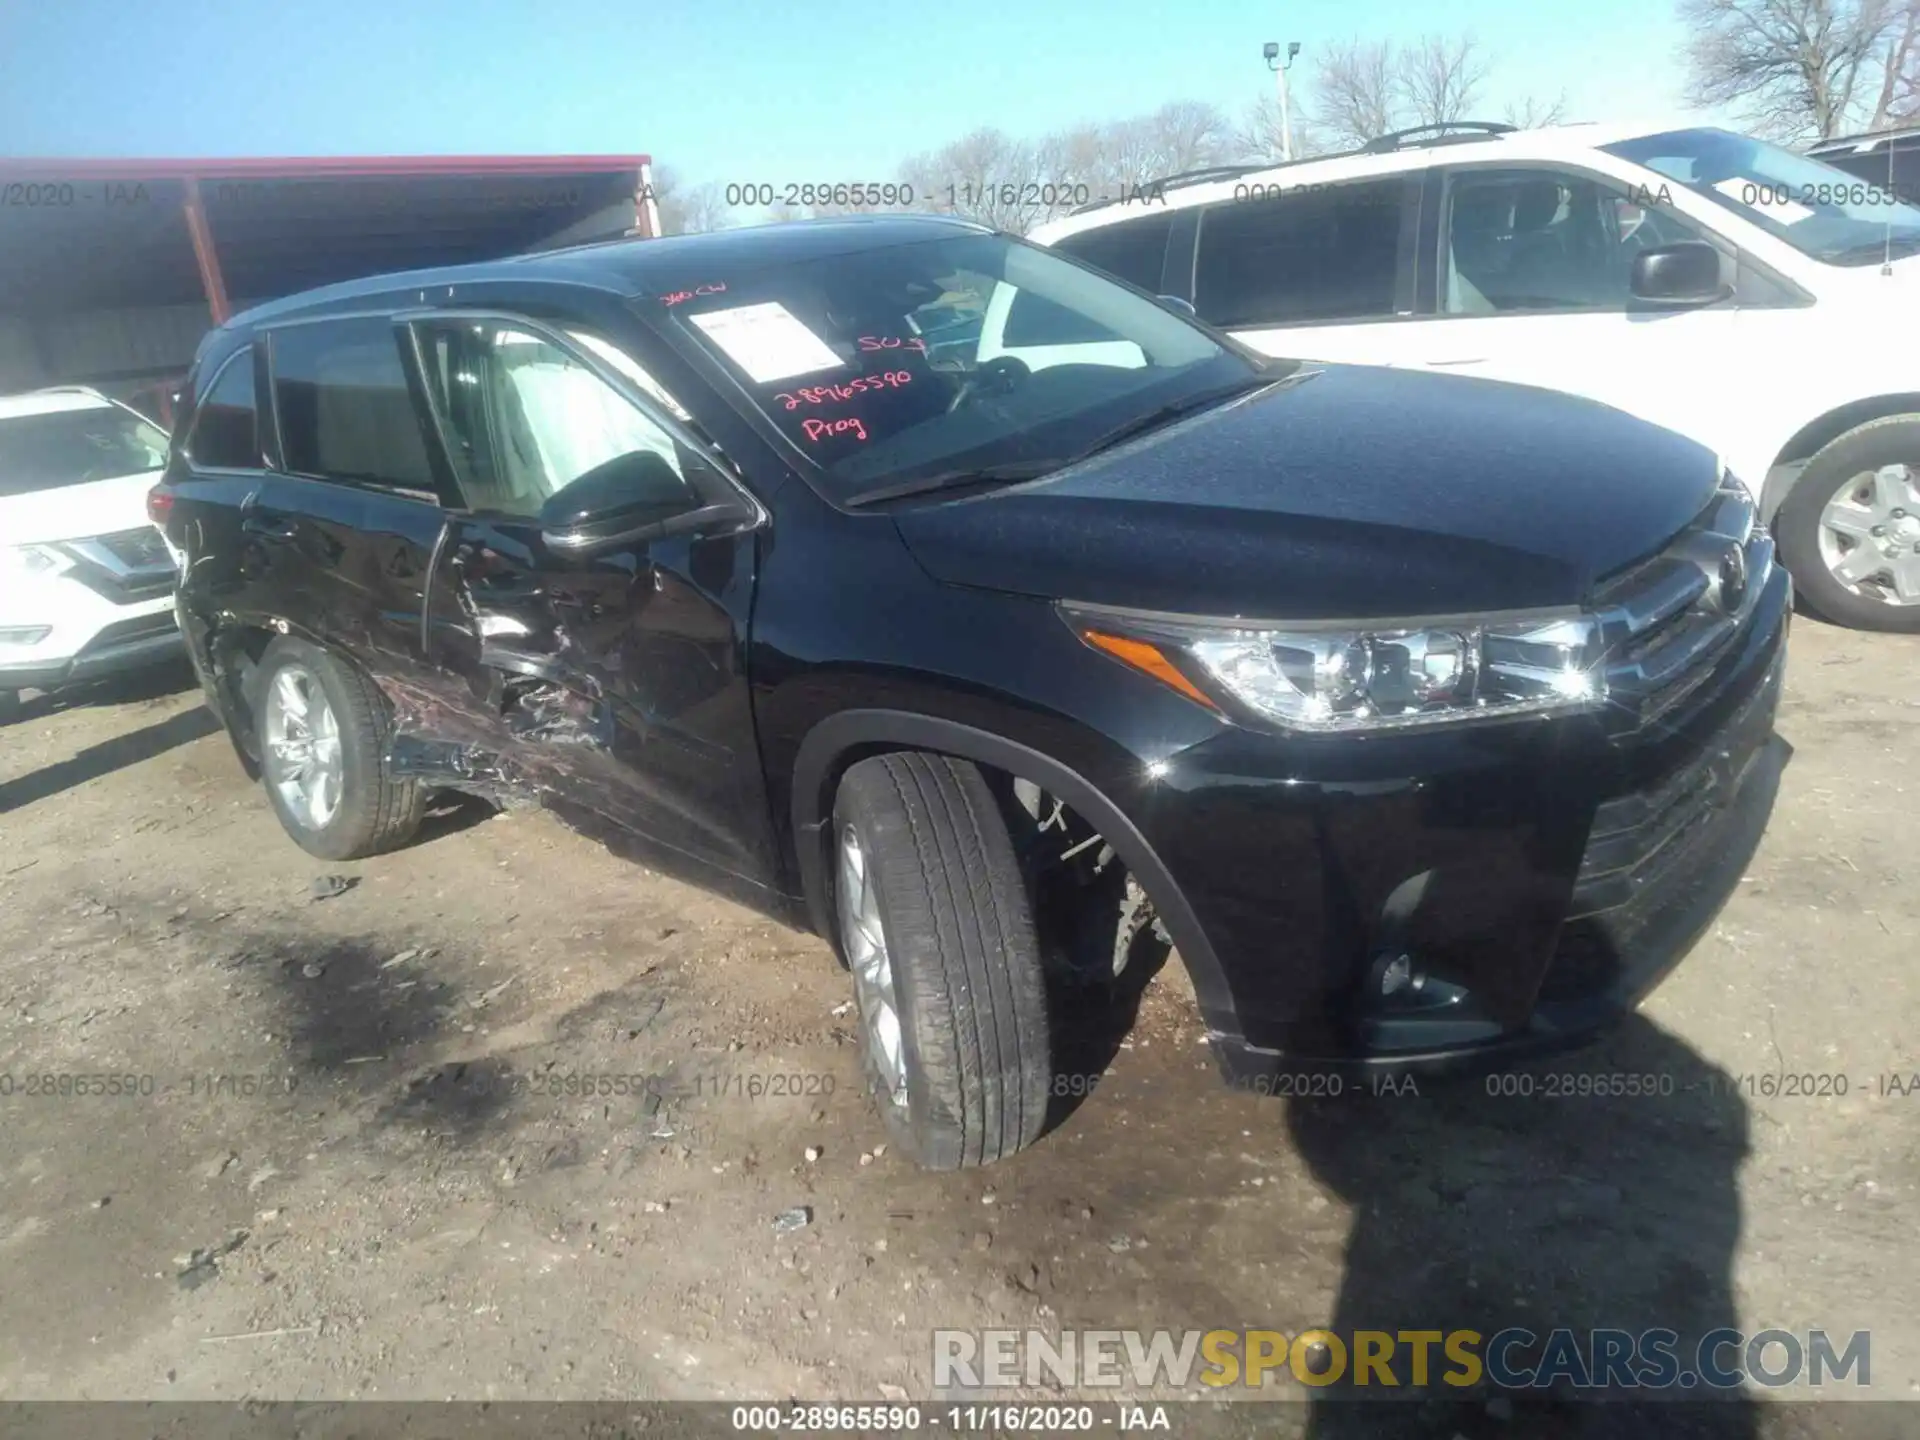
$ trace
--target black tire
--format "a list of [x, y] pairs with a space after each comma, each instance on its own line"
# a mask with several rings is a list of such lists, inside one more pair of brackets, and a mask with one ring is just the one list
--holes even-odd
[[[248, 698], [260, 744], [262, 782], [284, 829], [308, 853], [326, 860], [357, 860], [400, 847], [414, 835], [424, 812], [427, 791], [415, 782], [388, 780], [382, 761], [393, 728], [386, 701], [371, 680], [321, 647], [290, 637], [279, 637], [269, 644], [251, 678]], [[279, 674], [293, 665], [304, 669], [319, 684], [337, 722], [342, 762], [340, 802], [326, 825], [316, 827], [289, 809], [275, 782], [281, 772], [265, 741], [265, 701]]]
[[1883, 466], [1903, 463], [1920, 474], [1920, 415], [1900, 415], [1874, 420], [1847, 432], [1820, 450], [1808, 464], [1780, 509], [1775, 528], [1781, 555], [1801, 597], [1819, 614], [1836, 623], [1863, 629], [1920, 634], [1920, 605], [1891, 605], [1853, 592], [1832, 574], [1820, 552], [1819, 537], [1823, 512], [1836, 495], [1858, 475]]
[[896, 1103], [874, 1056], [869, 1027], [862, 1025], [867, 1061], [890, 1132], [901, 1149], [924, 1167], [946, 1170], [986, 1165], [1017, 1152], [1037, 1139], [1046, 1116], [1051, 1073], [1051, 1049], [1043, 972], [1028, 899], [1002, 813], [979, 770], [970, 762], [906, 751], [865, 760], [849, 769], [840, 786], [834, 814], [833, 871], [838, 912], [842, 837], [851, 826], [866, 855], [897, 992], [905, 1078], [904, 1103]]

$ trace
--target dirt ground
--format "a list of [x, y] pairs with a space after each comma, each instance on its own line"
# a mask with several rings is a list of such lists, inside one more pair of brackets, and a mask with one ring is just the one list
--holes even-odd
[[[825, 946], [613, 857], [543, 814], [456, 806], [405, 852], [348, 866], [315, 862], [285, 839], [181, 672], [29, 704], [0, 737], [0, 1256], [0, 1398], [302, 1399], [933, 1398], [930, 1329], [1540, 1325], [1872, 1331], [1872, 1396], [1905, 1400], [1920, 1392], [1920, 1096], [1881, 1094], [1874, 1077], [1917, 1072], [1920, 785], [1908, 771], [1920, 725], [1920, 641], [1847, 632], [1801, 621], [1780, 730], [1794, 748], [1766, 844], [1714, 930], [1632, 1021], [1606, 1043], [1532, 1070], [1676, 1076], [1664, 1098], [1495, 1099], [1477, 1079], [1400, 1096], [1296, 1104], [1232, 1093], [1217, 1083], [1175, 964], [1156, 977], [1100, 1088], [1030, 1153], [986, 1172], [928, 1175], [891, 1153], [859, 1080], [848, 987]], [[1843, 1073], [1846, 1096], [1771, 1096], [1741, 1076]], [[30, 1075], [130, 1076], [121, 1095], [27, 1093]], [[782, 1234], [774, 1217], [801, 1205], [811, 1223]], [[1486, 1425], [1527, 1434], [1494, 1405]]]

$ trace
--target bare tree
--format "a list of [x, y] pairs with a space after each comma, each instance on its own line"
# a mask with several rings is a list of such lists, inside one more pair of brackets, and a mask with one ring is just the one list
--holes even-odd
[[1039, 202], [1039, 158], [1036, 146], [991, 127], [983, 127], [934, 151], [913, 157], [901, 167], [901, 179], [913, 187], [917, 207], [950, 211], [1012, 233], [1023, 234], [1041, 219], [1044, 208]]
[[1694, 34], [1687, 48], [1689, 100], [1698, 105], [1737, 107], [1751, 129], [1782, 139], [1826, 138], [1858, 126], [1882, 126], [1914, 104], [1913, 70], [1920, 47], [1920, 0], [1680, 0], [1680, 16]]
[[1314, 84], [1315, 101], [1311, 114], [1336, 145], [1355, 148], [1396, 128], [1400, 90], [1396, 77], [1396, 56], [1389, 43], [1352, 40], [1327, 47], [1317, 61]]
[[1218, 108], [1200, 101], [1172, 102], [1149, 114], [1098, 124], [1082, 124], [1025, 142], [996, 129], [982, 129], [937, 150], [908, 160], [899, 174], [914, 189], [918, 208], [948, 209], [1017, 234], [1084, 200], [1117, 199], [1143, 193], [1156, 179], [1236, 159], [1240, 149], [1232, 125]]
[[1470, 118], [1473, 104], [1490, 71], [1492, 65], [1478, 53], [1477, 41], [1470, 33], [1452, 38], [1429, 34], [1398, 54], [1392, 67], [1394, 92], [1415, 125], [1450, 124]]
[[1503, 110], [1503, 121], [1520, 129], [1534, 129], [1561, 124], [1565, 121], [1568, 107], [1567, 96], [1563, 89], [1551, 102], [1535, 96], [1528, 96], [1506, 105]]
[[[1282, 143], [1282, 115], [1276, 96], [1270, 92], [1249, 107], [1235, 134], [1235, 158], [1253, 161], [1265, 159], [1280, 160], [1286, 151]], [[1297, 159], [1310, 158], [1328, 153], [1340, 147], [1311, 117], [1296, 109], [1291, 119], [1293, 157]]]
[[1920, 0], [1907, 0], [1891, 27], [1883, 62], [1882, 81], [1868, 125], [1868, 129], [1878, 129], [1894, 123], [1920, 118]]
[[652, 195], [658, 211], [662, 233], [668, 235], [700, 232], [724, 228], [732, 219], [723, 203], [721, 188], [711, 182], [689, 188], [677, 171], [665, 166], [654, 166], [652, 172]]
[[665, 233], [702, 233], [727, 228], [735, 220], [730, 209], [724, 204], [722, 187], [714, 182], [706, 182], [684, 192], [675, 205], [677, 223], [674, 228], [667, 228], [667, 214], [662, 211], [662, 222]]

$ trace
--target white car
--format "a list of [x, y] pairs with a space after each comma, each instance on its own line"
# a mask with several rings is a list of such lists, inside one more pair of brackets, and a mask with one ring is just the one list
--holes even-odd
[[182, 654], [173, 601], [175, 562], [146, 510], [147, 495], [166, 463], [169, 437], [138, 413], [91, 390], [65, 387], [0, 398], [0, 709], [11, 708], [20, 689], [47, 689]]
[[[1920, 200], [1728, 130], [1571, 126], [1531, 131], [1477, 124], [1401, 132], [1348, 155], [1175, 177], [1149, 202], [1099, 204], [1042, 226], [1032, 237], [1193, 309], [1260, 352], [1314, 360], [1422, 367], [1544, 386], [1596, 399], [1685, 433], [1711, 447], [1755, 490], [1803, 596], [1831, 619], [1869, 629], [1920, 630]], [[988, 307], [980, 351], [1046, 367], [1112, 349], [1100, 336], [1055, 332], [1048, 316], [1010, 296]]]

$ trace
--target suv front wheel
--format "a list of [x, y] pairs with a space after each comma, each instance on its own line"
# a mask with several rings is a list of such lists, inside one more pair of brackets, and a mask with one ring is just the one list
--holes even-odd
[[1912, 633], [1920, 631], [1920, 415], [1901, 415], [1875, 420], [1847, 432], [1819, 451], [1809, 462], [1782, 507], [1776, 526], [1781, 554], [1801, 593], [1820, 614], [1835, 622], [1859, 628]]
[[834, 897], [841, 951], [854, 977], [866, 1062], [888, 1129], [905, 1153], [930, 1169], [982, 1166], [1017, 1152], [1038, 1138], [1046, 1113], [1052, 1059], [1044, 980], [1029, 904], [1005, 821], [985, 779], [972, 763], [932, 754], [905, 751], [869, 759], [849, 768], [841, 784], [834, 812]]
[[283, 636], [270, 643], [252, 677], [251, 706], [263, 780], [272, 805], [287, 833], [308, 853], [329, 860], [361, 859], [403, 845], [419, 827], [426, 795], [416, 782], [388, 780], [381, 761], [392, 726], [384, 699], [369, 679], [316, 645]]

